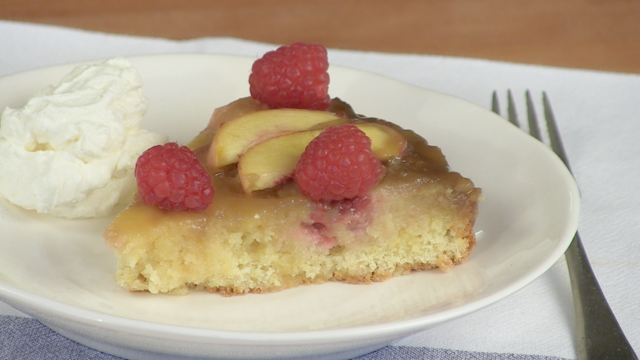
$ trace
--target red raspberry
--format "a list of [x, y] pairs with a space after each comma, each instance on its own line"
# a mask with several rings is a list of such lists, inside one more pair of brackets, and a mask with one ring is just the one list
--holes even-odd
[[334, 127], [330, 127], [325, 130], [308, 145], [297, 164], [294, 175], [294, 180], [303, 194], [312, 200], [326, 202], [353, 198], [367, 193], [384, 175], [385, 169], [381, 162], [374, 156], [371, 147], [371, 141], [362, 130], [350, 124]]
[[255, 61], [252, 67], [252, 72], [249, 78], [251, 96], [273, 108], [296, 108], [318, 110], [326, 110], [330, 104], [330, 98], [328, 94], [329, 75], [327, 71], [329, 67], [326, 48], [321, 45], [297, 42], [289, 46], [282, 46], [275, 50], [268, 52], [261, 58]]
[[168, 143], [164, 145], [157, 145], [146, 150], [137, 160], [135, 171], [139, 194], [146, 205], [156, 206], [166, 210], [188, 210], [199, 211], [204, 209], [213, 202], [214, 189], [211, 184], [211, 176], [199, 162], [195, 154], [185, 146], [179, 146], [175, 143]]

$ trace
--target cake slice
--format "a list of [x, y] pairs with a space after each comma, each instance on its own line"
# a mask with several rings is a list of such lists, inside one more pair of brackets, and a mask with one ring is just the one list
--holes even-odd
[[[183, 149], [172, 143], [166, 147], [184, 155], [189, 163], [175, 165], [176, 156], [161, 159], [159, 151], [151, 149], [141, 156], [136, 167], [139, 193], [129, 207], [121, 212], [104, 232], [106, 242], [117, 258], [116, 282], [127, 290], [183, 294], [194, 288], [229, 295], [271, 292], [306, 284], [341, 281], [357, 284], [367, 284], [418, 270], [437, 268], [447, 271], [466, 260], [475, 244], [474, 224], [482, 194], [472, 181], [450, 170], [442, 152], [414, 133], [382, 120], [358, 116], [348, 104], [328, 96], [327, 51], [320, 45], [297, 43], [268, 53], [254, 63], [249, 81], [251, 96], [215, 110], [208, 126]], [[188, 178], [188, 168], [193, 170], [194, 178]], [[173, 173], [163, 168], [170, 162]]]
[[[209, 167], [213, 185], [216, 190], [214, 203], [202, 212], [176, 212], [147, 205], [138, 198], [115, 218], [103, 235], [118, 259], [117, 283], [128, 290], [161, 293], [185, 294], [190, 289], [202, 289], [227, 295], [270, 292], [307, 284], [317, 284], [332, 280], [360, 284], [365, 284], [418, 270], [437, 268], [447, 271], [467, 258], [475, 244], [474, 225], [482, 192], [469, 179], [449, 170], [442, 152], [414, 133], [380, 120], [358, 117], [342, 101], [334, 100], [329, 112], [350, 115], [344, 118], [351, 123], [380, 123], [393, 128], [408, 142], [401, 156], [391, 156], [383, 162], [386, 172], [383, 179], [364, 196], [333, 202], [317, 202], [304, 197], [293, 181], [284, 181], [270, 188], [246, 194], [235, 164], [218, 169]], [[261, 109], [251, 99], [244, 99], [216, 111], [208, 127], [189, 144], [202, 163], [206, 164], [210, 146], [220, 128], [219, 114], [225, 114], [227, 121], [234, 118], [234, 113], [243, 114]]]

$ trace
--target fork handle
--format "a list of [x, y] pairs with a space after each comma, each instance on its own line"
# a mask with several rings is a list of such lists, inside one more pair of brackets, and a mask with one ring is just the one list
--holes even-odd
[[578, 344], [578, 355], [580, 360], [637, 360], [638, 358], [625, 336], [609, 306], [591, 268], [578, 233], [577, 232], [565, 255], [569, 272], [576, 312], [576, 329]]

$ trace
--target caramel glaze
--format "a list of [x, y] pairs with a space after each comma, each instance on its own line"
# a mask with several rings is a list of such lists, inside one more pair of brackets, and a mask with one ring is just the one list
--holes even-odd
[[[411, 130], [407, 130], [393, 123], [383, 120], [359, 115], [354, 112], [350, 105], [338, 98], [334, 98], [328, 111], [340, 114], [351, 119], [353, 123], [377, 123], [389, 126], [404, 136], [407, 141], [407, 147], [403, 154], [400, 158], [392, 158], [383, 162], [387, 170], [383, 182], [409, 177], [409, 174], [419, 175], [432, 181], [443, 181], [451, 183], [451, 187], [461, 191], [473, 201], [478, 201], [481, 196], [481, 189], [476, 189], [470, 181], [461, 177], [458, 173], [450, 172], [446, 158], [438, 147], [430, 145], [425, 139]], [[261, 106], [253, 103], [256, 101], [247, 97], [229, 105], [230, 109], [226, 107], [221, 108], [224, 117], [223, 121], [214, 114], [208, 127], [188, 145], [198, 156], [202, 164], [206, 164], [206, 157], [213, 138], [221, 123], [248, 112], [262, 110]], [[244, 194], [238, 175], [237, 165], [233, 164], [221, 169], [207, 167], [212, 177], [217, 196], [219, 192], [229, 192], [237, 194]], [[276, 187], [255, 192], [246, 196], [254, 198], [281, 198], [301, 194], [292, 181], [285, 181]], [[237, 106], [237, 110], [232, 109]]]
[[[140, 209], [150, 217], [159, 221], [182, 221], [189, 218], [190, 227], [198, 223], [203, 223], [210, 219], [243, 223], [247, 219], [262, 217], [276, 224], [280, 218], [276, 213], [312, 213], [320, 210], [335, 221], [344, 211], [345, 206], [352, 214], [354, 209], [367, 211], [361, 206], [370, 202], [340, 202], [325, 204], [316, 203], [303, 196], [291, 178], [272, 188], [245, 194], [238, 175], [237, 164], [233, 164], [220, 169], [208, 167], [215, 191], [214, 203], [201, 213], [191, 213], [187, 216], [145, 205], [136, 197], [130, 206]], [[432, 211], [448, 211], [469, 213], [471, 219], [475, 219], [477, 212], [477, 204], [482, 198], [481, 190], [468, 179], [455, 172], [449, 171], [448, 163], [438, 147], [429, 145], [425, 139], [415, 133], [383, 120], [357, 115], [348, 104], [336, 98], [328, 110], [349, 117], [354, 123], [369, 122], [381, 123], [391, 127], [402, 134], [407, 139], [407, 147], [401, 158], [393, 157], [383, 162], [386, 169], [384, 177], [376, 187], [380, 190], [391, 189], [396, 193], [410, 194], [418, 187], [426, 184], [452, 190], [447, 192], [447, 202]], [[208, 126], [187, 145], [195, 152], [202, 164], [206, 164], [208, 149], [220, 124], [245, 113], [265, 109], [260, 103], [250, 98], [243, 98], [215, 111]], [[111, 248], [117, 249], [124, 245], [114, 231], [108, 230], [104, 235]], [[322, 226], [322, 224], [308, 224], [312, 226]]]
[[[392, 187], [405, 186], [407, 190], [425, 183], [438, 183], [453, 190], [455, 197], [454, 201], [460, 209], [474, 213], [473, 219], [477, 210], [477, 204], [482, 198], [481, 190], [475, 187], [473, 183], [456, 172], [449, 171], [449, 166], [440, 148], [431, 145], [422, 137], [414, 132], [387, 121], [356, 114], [349, 104], [335, 97], [328, 111], [340, 114], [352, 120], [353, 124], [370, 122], [383, 124], [393, 128], [407, 139], [407, 147], [401, 158], [393, 157], [382, 163], [386, 168], [385, 176], [378, 185]], [[237, 164], [233, 164], [220, 169], [208, 167], [215, 190], [214, 203], [209, 211], [222, 208], [226, 214], [236, 219], [261, 213], [276, 212], [280, 209], [287, 207], [311, 208], [321, 206], [330, 213], [339, 214], [346, 203], [315, 204], [303, 197], [293, 180], [289, 178], [273, 188], [257, 191], [245, 195], [238, 175]], [[207, 163], [206, 159], [211, 142], [220, 124], [242, 114], [263, 109], [260, 103], [250, 98], [243, 98], [217, 110], [212, 117], [209, 126], [189, 144], [203, 164]]]

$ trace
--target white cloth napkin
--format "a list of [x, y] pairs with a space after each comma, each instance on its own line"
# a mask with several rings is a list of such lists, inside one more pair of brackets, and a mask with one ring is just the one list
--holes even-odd
[[[578, 70], [439, 56], [392, 54], [329, 49], [330, 64], [346, 66], [384, 75], [408, 83], [454, 95], [489, 108], [491, 91], [496, 90], [504, 97], [508, 88], [514, 92], [521, 113], [525, 108], [523, 94], [526, 88], [536, 95], [545, 90], [550, 97], [570, 161], [582, 194], [582, 204], [579, 230], [593, 266], [605, 294], [634, 348], [640, 349], [640, 242], [635, 238], [640, 231], [640, 142], [636, 137], [640, 137], [640, 75]], [[469, 315], [401, 340], [393, 345], [405, 350], [414, 349], [414, 353], [402, 351], [402, 358], [493, 359], [576, 358], [574, 334], [574, 313], [566, 264], [563, 258], [541, 277], [514, 295]], [[273, 49], [274, 45], [229, 38], [206, 38], [184, 41], [115, 35], [5, 21], [0, 21], [0, 76], [37, 68], [72, 62], [103, 59], [118, 56], [176, 53], [203, 53], [259, 56], [266, 51]], [[24, 340], [0, 336], [0, 357], [14, 343]], [[0, 302], [0, 315], [26, 316]], [[400, 353], [386, 354], [382, 351], [369, 359], [400, 358]], [[20, 325], [14, 321], [10, 325], [14, 331]]]

